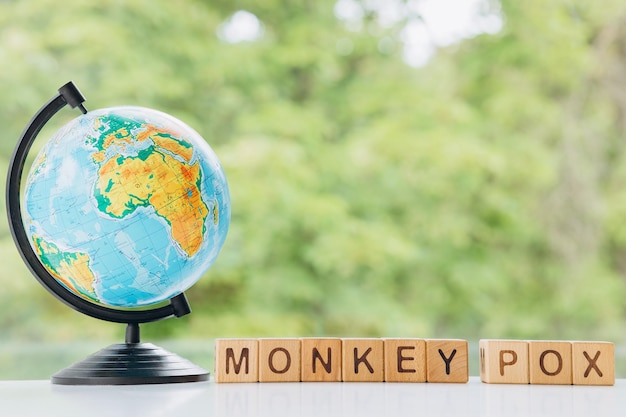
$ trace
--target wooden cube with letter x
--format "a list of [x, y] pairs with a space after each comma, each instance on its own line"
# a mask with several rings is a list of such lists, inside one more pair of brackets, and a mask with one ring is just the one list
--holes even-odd
[[426, 339], [427, 363], [427, 382], [462, 383], [466, 383], [469, 379], [468, 356], [468, 344], [466, 340], [456, 339]]
[[479, 343], [479, 354], [480, 376], [482, 382], [489, 383], [529, 384], [529, 376], [528, 342], [519, 340], [500, 340], [482, 339]]
[[615, 369], [614, 344], [609, 342], [572, 342], [573, 385], [614, 385], [615, 381]]
[[219, 383], [224, 382], [258, 382], [258, 339], [217, 339], [215, 342], [215, 381]]

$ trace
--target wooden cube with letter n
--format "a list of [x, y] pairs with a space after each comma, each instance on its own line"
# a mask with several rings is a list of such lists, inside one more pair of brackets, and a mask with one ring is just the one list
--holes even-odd
[[396, 339], [388, 338], [384, 340], [384, 353], [385, 361], [384, 366], [385, 382], [426, 382], [426, 341], [423, 339]]
[[427, 376], [427, 382], [462, 383], [468, 382], [469, 378], [468, 355], [468, 341], [459, 339], [426, 339]]
[[219, 383], [226, 382], [258, 382], [258, 340], [254, 339], [217, 339], [215, 342], [215, 381]]
[[484, 339], [479, 341], [479, 353], [480, 377], [482, 382], [489, 383], [529, 384], [529, 375], [528, 342], [517, 340], [496, 340]]
[[259, 382], [300, 382], [301, 343], [300, 339], [291, 338], [283, 339], [259, 339]]
[[614, 385], [615, 381], [615, 369], [614, 344], [609, 342], [572, 342], [573, 385]]
[[342, 382], [342, 369], [341, 365], [342, 355], [342, 341], [338, 338], [303, 338], [301, 341], [301, 382]]
[[344, 382], [384, 382], [384, 345], [382, 339], [349, 339], [342, 339], [342, 374]]
[[529, 341], [529, 376], [531, 384], [549, 384], [568, 385], [572, 384], [572, 343], [563, 341]]

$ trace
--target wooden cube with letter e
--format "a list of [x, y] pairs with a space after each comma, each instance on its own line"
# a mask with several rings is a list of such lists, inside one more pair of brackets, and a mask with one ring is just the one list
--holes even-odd
[[426, 341], [423, 339], [398, 339], [388, 338], [384, 340], [384, 353], [385, 361], [384, 366], [385, 382], [426, 382]]
[[519, 340], [500, 340], [484, 339], [479, 341], [479, 355], [480, 375], [481, 381], [487, 383], [520, 384], [529, 384], [529, 376], [528, 342]]
[[226, 382], [258, 382], [258, 348], [259, 344], [257, 339], [217, 339], [215, 342], [215, 381], [219, 383]]

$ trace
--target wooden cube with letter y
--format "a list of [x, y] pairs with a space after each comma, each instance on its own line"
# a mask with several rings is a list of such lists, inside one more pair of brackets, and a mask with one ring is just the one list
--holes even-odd
[[258, 382], [258, 339], [217, 339], [215, 342], [215, 381], [219, 383], [226, 382]]
[[468, 341], [459, 339], [426, 339], [427, 377], [427, 382], [460, 383], [467, 383], [469, 379], [468, 354]]
[[479, 354], [480, 376], [482, 382], [489, 383], [516, 384], [529, 384], [529, 375], [528, 342], [519, 340], [504, 340], [482, 339], [479, 343]]

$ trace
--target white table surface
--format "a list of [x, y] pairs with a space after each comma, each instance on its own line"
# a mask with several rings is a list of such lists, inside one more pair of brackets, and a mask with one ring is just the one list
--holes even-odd
[[54, 386], [48, 381], [0, 381], [0, 412], [2, 416], [90, 417], [229, 416], [360, 416], [487, 416], [548, 416], [552, 417], [565, 416], [626, 416], [626, 380], [619, 380], [611, 387], [517, 385], [482, 384], [477, 377], [471, 377], [469, 384], [399, 383], [278, 383], [218, 384], [212, 382], [159, 385], [125, 386]]

